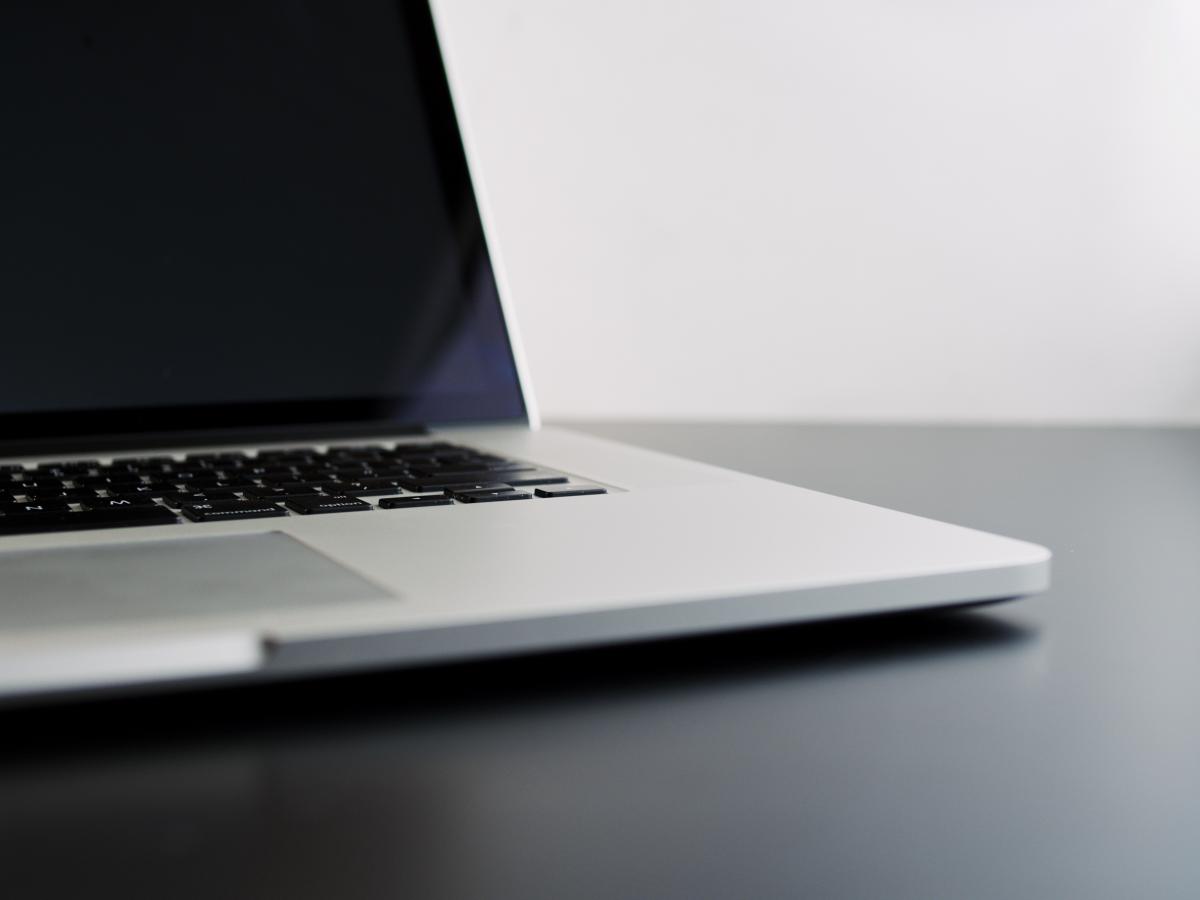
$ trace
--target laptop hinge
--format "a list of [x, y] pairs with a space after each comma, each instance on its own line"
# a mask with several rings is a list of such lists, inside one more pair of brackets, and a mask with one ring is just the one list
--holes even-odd
[[213, 446], [302, 441], [317, 442], [384, 435], [417, 436], [429, 434], [429, 428], [422, 424], [398, 426], [375, 422], [366, 424], [310, 426], [225, 430], [204, 430], [139, 434], [101, 435], [10, 441], [0, 441], [0, 457], [41, 456], [59, 454], [101, 453], [108, 450], [165, 448], [191, 446]]

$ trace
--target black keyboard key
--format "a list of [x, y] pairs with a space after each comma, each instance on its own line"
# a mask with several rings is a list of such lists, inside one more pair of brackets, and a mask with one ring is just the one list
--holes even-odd
[[400, 486], [406, 490], [417, 493], [460, 489], [466, 490], [475, 485], [487, 486], [497, 481], [496, 473], [484, 472], [476, 472], [472, 478], [461, 478], [456, 476], [442, 477], [431, 477], [400, 480]]
[[40, 463], [33, 474], [35, 478], [49, 477], [54, 478], [69, 479], [77, 475], [87, 475], [95, 468], [86, 464], [79, 465], [72, 463]]
[[512, 491], [511, 486], [506, 483], [497, 481], [485, 481], [483, 482], [477, 482], [466, 485], [454, 486], [449, 487], [444, 491], [448, 495], [454, 495], [460, 493], [493, 492], [496, 491]]
[[0, 475], [10, 475], [16, 473], [21, 473], [26, 471], [25, 466], [14, 464], [4, 464], [0, 466]]
[[425, 466], [426, 467], [435, 467], [439, 465], [438, 461], [435, 457], [413, 455], [389, 460], [390, 462], [404, 466], [408, 468]]
[[296, 472], [289, 469], [280, 470], [276, 469], [271, 471], [266, 472], [259, 476], [264, 483], [272, 485], [276, 485], [299, 480]]
[[[509, 469], [495, 470], [483, 468], [467, 469], [438, 470], [414, 468], [414, 475], [419, 479], [438, 479], [445, 483], [460, 483], [501, 479], [507, 474], [518, 470]], [[524, 471], [533, 471], [533, 466], [524, 467]]]
[[565, 476], [551, 472], [542, 472], [534, 471], [525, 473], [500, 474], [496, 476], [502, 479], [505, 483], [515, 487], [521, 487], [556, 484], [565, 484], [569, 479]]
[[342, 495], [343, 496], [295, 497], [286, 501], [286, 507], [302, 515], [334, 513], [356, 511], [364, 511], [374, 509], [370, 504], [354, 497]]
[[214, 472], [225, 478], [243, 475], [245, 467], [243, 464], [231, 462], [224, 463], [214, 464], [209, 467], [208, 471]]
[[538, 497], [548, 498], [591, 495], [608, 493], [605, 488], [593, 485], [567, 484], [569, 485], [542, 487], [536, 488], [534, 492]]
[[[205, 469], [204, 472], [197, 472], [195, 477], [187, 480], [187, 486], [198, 485], [212, 485], [221, 480], [221, 475], [216, 473], [214, 469]], [[163, 475], [164, 479], [174, 478], [172, 474]]]
[[220, 477], [218, 470], [210, 466], [202, 466], [197, 465], [188, 467], [172, 467], [171, 474], [185, 471], [191, 473], [197, 479], [203, 478], [216, 479]]
[[48, 500], [60, 500], [69, 501], [68, 495], [66, 490], [56, 490], [55, 489], [26, 489], [22, 492], [25, 497], [27, 502], [38, 502]]
[[43, 478], [40, 477], [35, 479], [27, 478], [20, 482], [15, 482], [5, 487], [15, 492], [20, 492], [24, 490], [47, 490], [60, 491], [64, 489], [64, 481], [61, 479], [47, 477]]
[[79, 505], [86, 509], [129, 509], [133, 506], [155, 506], [155, 499], [147, 494], [127, 494], [123, 497], [90, 497], [84, 500], [78, 500]]
[[196, 492], [177, 492], [164, 494], [162, 498], [163, 503], [170, 507], [177, 509], [185, 505], [196, 503], [208, 503], [210, 499], [206, 492]]
[[423, 496], [409, 496], [387, 497], [380, 499], [378, 504], [381, 509], [404, 509], [417, 507], [453, 505], [453, 500], [443, 495], [425, 495]]
[[162, 494], [161, 501], [168, 506], [177, 509], [187, 505], [211, 502], [215, 499], [238, 499], [235, 494], [230, 493], [228, 497], [215, 498], [206, 491], [195, 490], [177, 491]]
[[136, 472], [130, 471], [112, 471], [107, 474], [108, 482], [112, 484], [134, 484], [142, 481], [142, 476]]
[[319, 481], [293, 480], [281, 483], [271, 483], [266, 487], [282, 489], [289, 492], [308, 493], [312, 491], [319, 490], [325, 482]]
[[361, 477], [356, 479], [344, 480], [342, 483], [348, 486], [352, 486], [355, 492], [372, 493], [379, 495], [389, 492], [393, 494], [398, 493], [401, 479], [390, 477]]
[[43, 532], [58, 530], [69, 530], [60, 524], [71, 512], [44, 512], [39, 514], [13, 515], [0, 513], [0, 535]]
[[395, 495], [399, 489], [394, 482], [372, 486], [364, 482], [342, 482], [326, 485], [326, 493], [360, 497], [365, 496], [376, 496]]
[[316, 482], [315, 484], [327, 495], [345, 495], [352, 488], [359, 486], [357, 481], [347, 481], [337, 480], [333, 481]]
[[156, 505], [152, 507], [138, 507], [110, 510], [87, 510], [76, 512], [45, 512], [34, 514], [0, 516], [0, 534], [9, 534], [66, 531], [114, 527], [128, 527], [154, 525], [175, 524], [179, 520], [172, 511], [164, 507]]
[[180, 489], [175, 483], [166, 481], [157, 481], [149, 484], [142, 482], [127, 484], [111, 484], [106, 488], [110, 494], [120, 496], [136, 496], [159, 497], [176, 492]]
[[287, 516], [287, 514], [282, 508], [270, 502], [258, 500], [224, 500], [184, 505], [181, 511], [187, 518], [197, 522], [218, 521], [222, 520]]
[[169, 477], [176, 467], [165, 465], [144, 465], [121, 470], [113, 470], [114, 472], [119, 471], [123, 474], [127, 473], [135, 475], [154, 478], [161, 477]]
[[370, 488], [389, 486], [397, 487], [402, 479], [397, 477], [372, 475], [374, 476], [357, 479], [358, 483]]
[[204, 466], [197, 462], [177, 462], [172, 466], [163, 467], [163, 471], [173, 475], [181, 475], [185, 473], [196, 476], [198, 478], [203, 475], [212, 475], [212, 466]]
[[295, 475], [294, 480], [299, 480], [311, 482], [317, 482], [330, 479], [332, 477], [330, 468], [325, 467], [304, 465], [306, 466], [298, 466], [293, 469]]
[[163, 496], [163, 502], [170, 507], [177, 508], [189, 505], [209, 503], [219, 501], [226, 501], [239, 499], [234, 492], [221, 490], [204, 490], [206, 491], [183, 492], [170, 493]]
[[74, 527], [88, 528], [114, 526], [129, 526], [163, 524], [175, 524], [179, 521], [173, 511], [156, 504], [151, 506], [137, 506], [120, 509], [86, 510], [71, 514], [67, 517], [74, 520]]
[[452, 497], [464, 503], [475, 503], [531, 499], [531, 495], [526, 492], [516, 491], [506, 486], [505, 490], [458, 492], [453, 492]]
[[22, 502], [11, 502], [0, 505], [0, 515], [9, 516], [16, 516], [35, 515], [52, 512], [69, 512], [69, 506], [66, 500], [60, 499], [43, 500]]
[[81, 502], [98, 496], [98, 492], [94, 489], [83, 487], [78, 487], [69, 489], [65, 491], [65, 499], [69, 502]]
[[264, 499], [279, 502], [293, 498], [314, 495], [318, 495], [318, 491], [312, 487], [297, 488], [290, 490], [279, 487], [267, 487], [254, 487], [245, 489], [244, 493], [247, 498]]
[[406, 467], [398, 466], [391, 464], [381, 464], [371, 468], [374, 477], [382, 477], [397, 478], [412, 477], [413, 473]]
[[110, 484], [109, 478], [105, 475], [89, 475], [85, 476], [77, 476], [71, 480], [78, 487], [89, 487], [103, 489], [107, 488]]
[[535, 467], [527, 464], [514, 462], [488, 462], [476, 460], [472, 460], [469, 465], [463, 465], [455, 464], [433, 468], [413, 467], [414, 474], [434, 477], [463, 474], [474, 476], [481, 473], [501, 473], [527, 471], [532, 471]]
[[344, 480], [356, 480], [364, 476], [372, 470], [359, 466], [348, 466], [341, 465], [326, 470], [326, 477]]
[[150, 496], [133, 496], [109, 497], [101, 498], [97, 497], [79, 501], [84, 509], [125, 509], [139, 507], [151, 507], [156, 506], [155, 500]]
[[186, 491], [192, 491], [209, 493], [215, 491], [239, 491], [260, 486], [253, 481], [237, 477], [228, 479], [207, 480], [189, 482], [186, 486]]

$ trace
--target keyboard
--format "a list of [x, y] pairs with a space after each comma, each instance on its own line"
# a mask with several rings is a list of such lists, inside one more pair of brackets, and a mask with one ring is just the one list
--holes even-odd
[[430, 442], [274, 449], [46, 462], [31, 467], [0, 463], [0, 535], [184, 523], [196, 524], [244, 519], [405, 510], [450, 505], [537, 500], [605, 494], [607, 489], [540, 466], [446, 442]]

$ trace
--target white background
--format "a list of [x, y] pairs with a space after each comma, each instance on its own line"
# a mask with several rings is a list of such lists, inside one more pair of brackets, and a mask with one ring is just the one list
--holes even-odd
[[1200, 421], [1200, 4], [1193, 0], [602, 0], [439, 0], [443, 37], [543, 412], [556, 417], [604, 416], [978, 420]]

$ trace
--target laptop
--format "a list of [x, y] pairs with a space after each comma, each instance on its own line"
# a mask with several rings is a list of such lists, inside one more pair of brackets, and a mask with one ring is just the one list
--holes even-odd
[[995, 600], [1045, 589], [1050, 555], [1044, 548], [539, 424], [512, 316], [462, 142], [430, 9], [423, 2], [171, 4], [139, 0], [121, 4], [10, 4], [0, 11], [5, 125], [2, 183], [4, 335], [0, 367], [0, 697], [8, 704], [287, 679]]

